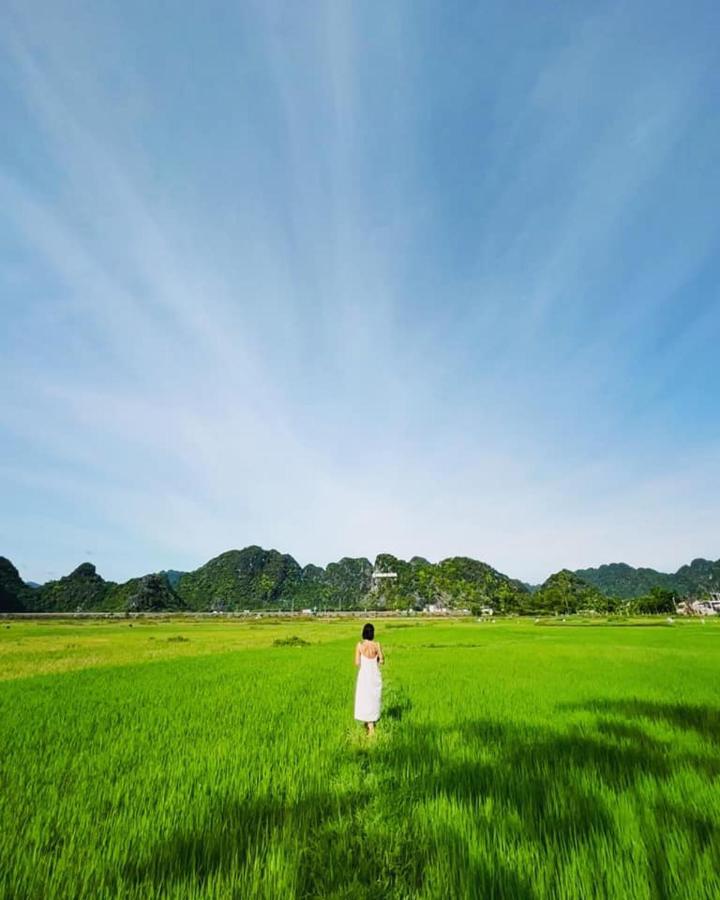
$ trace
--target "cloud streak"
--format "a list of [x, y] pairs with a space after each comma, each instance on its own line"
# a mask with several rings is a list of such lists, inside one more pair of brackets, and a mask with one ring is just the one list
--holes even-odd
[[557, 12], [557, 21], [528, 23], [498, 4], [484, 21], [463, 6], [439, 14], [411, 5], [319, 3], [304, 11], [287, 4], [246, 4], [214, 20], [188, 8], [160, 30], [141, 6], [128, 5], [121, 22], [111, 4], [46, 11], [17, 4], [8, 11], [2, 79], [10, 138], [0, 160], [0, 200], [6, 212], [0, 280], [7, 331], [1, 339], [2, 547], [32, 579], [74, 567], [89, 545], [102, 572], [115, 579], [162, 567], [190, 568], [226, 547], [258, 542], [322, 564], [346, 554], [474, 555], [533, 582], [556, 569], [619, 559], [671, 569], [695, 555], [717, 556], [718, 373], [710, 361], [720, 328], [712, 189], [720, 187], [712, 158], [720, 139], [708, 86], [717, 59], [706, 33], [713, 9], [677, 20], [663, 12], [639, 38], [639, 10]]

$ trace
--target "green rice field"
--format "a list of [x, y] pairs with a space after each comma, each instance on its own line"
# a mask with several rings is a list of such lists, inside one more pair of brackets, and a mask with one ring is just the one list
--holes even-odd
[[45, 622], [0, 620], [0, 896], [4, 898], [310, 898], [712, 898], [720, 896], [720, 623], [695, 621], [614, 623], [376, 620], [386, 658], [383, 720], [372, 739], [353, 720], [354, 648], [363, 620], [161, 620]]

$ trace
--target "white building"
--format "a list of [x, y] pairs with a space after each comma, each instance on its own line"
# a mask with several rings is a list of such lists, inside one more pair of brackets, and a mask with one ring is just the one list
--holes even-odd
[[435, 614], [444, 614], [449, 612], [448, 607], [440, 601], [435, 603], [425, 605], [423, 609], [424, 613]]
[[700, 600], [686, 600], [677, 605], [677, 610], [678, 614], [685, 615], [694, 615], [705, 616], [720, 615], [720, 593], [710, 593], [709, 598]]

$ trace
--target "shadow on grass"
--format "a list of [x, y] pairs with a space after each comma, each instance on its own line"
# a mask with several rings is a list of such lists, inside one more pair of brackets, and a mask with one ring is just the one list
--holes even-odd
[[[584, 707], [600, 714], [591, 728], [574, 726], [567, 732], [480, 719], [422, 727], [412, 721], [410, 700], [401, 692], [389, 697], [385, 712], [394, 728], [370, 747], [346, 749], [335, 762], [340, 766], [354, 766], [375, 785], [366, 791], [308, 793], [298, 801], [269, 796], [235, 800], [223, 797], [210, 804], [203, 818], [163, 839], [117, 873], [122, 883], [163, 890], [169, 885], [200, 888], [214, 875], [236, 873], [246, 866], [262, 866], [269, 848], [287, 846], [294, 873], [294, 897], [436, 896], [513, 898], [528, 900], [548, 891], [514, 865], [507, 848], [525, 849], [526, 858], [547, 860], [548, 872], [563, 866], [578, 848], [598, 845], [620, 854], [624, 847], [613, 810], [606, 808], [608, 790], [619, 796], [647, 777], [661, 784], [673, 777], [679, 762], [711, 777], [708, 760], [670, 752], [671, 746], [642, 730], [641, 719], [660, 719], [716, 739], [717, 714], [713, 709], [635, 701], [596, 701]], [[671, 869], [662, 848], [663, 835], [675, 830], [696, 852], [718, 840], [718, 828], [710, 817], [662, 800], [648, 810], [647, 877], [659, 896], [669, 896], [677, 886], [678, 873]], [[602, 879], [611, 875], [598, 871], [598, 890], [603, 891]], [[435, 819], [435, 802], [447, 814]]]
[[161, 887], [181, 884], [190, 881], [195, 885], [202, 885], [211, 877], [220, 872], [240, 869], [260, 850], [286, 834], [292, 839], [302, 834], [304, 840], [316, 840], [328, 821], [345, 819], [353, 816], [353, 811], [360, 799], [353, 795], [310, 794], [298, 802], [284, 801], [280, 798], [260, 797], [237, 800], [222, 797], [211, 803], [201, 821], [177, 830], [164, 840], [151, 847], [138, 859], [127, 863], [121, 872], [123, 883]]
[[395, 722], [401, 721], [405, 716], [409, 714], [412, 708], [412, 703], [408, 695], [404, 691], [392, 687], [386, 690], [383, 706], [383, 718]]
[[581, 710], [624, 717], [633, 721], [645, 719], [657, 722], [664, 722], [680, 730], [689, 730], [714, 743], [720, 743], [720, 710], [709, 706], [683, 703], [660, 702], [637, 699], [596, 699], [581, 705], [575, 704], [565, 706], [564, 709]]
[[369, 808], [366, 795], [328, 796], [314, 795], [294, 804], [268, 800], [238, 803], [222, 802], [211, 808], [199, 828], [179, 831], [149, 850], [141, 859], [123, 866], [115, 887], [162, 890], [175, 889], [201, 892], [209, 879], [218, 874], [240, 871], [245, 866], [263, 865], [265, 851], [282, 843], [297, 851], [294, 890], [290, 897], [415, 897], [427, 887], [427, 868], [440, 858], [446, 863], [447, 874], [432, 896], [473, 897], [504, 897], [531, 900], [536, 897], [529, 883], [499, 857], [489, 865], [474, 859], [471, 846], [451, 827], [441, 836], [427, 834], [411, 818], [388, 811], [381, 827], [364, 821], [363, 812]]

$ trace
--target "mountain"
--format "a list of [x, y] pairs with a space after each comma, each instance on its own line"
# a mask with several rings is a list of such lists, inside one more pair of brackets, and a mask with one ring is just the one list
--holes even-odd
[[[324, 568], [311, 564], [301, 568], [291, 556], [254, 546], [243, 549], [227, 551], [198, 569], [181, 577], [176, 588], [179, 597], [193, 610], [234, 610], [268, 608], [283, 609], [321, 608], [354, 609], [405, 609], [436, 602], [452, 607], [489, 603], [500, 609], [516, 607], [526, 588], [512, 580], [483, 563], [465, 558], [447, 559], [435, 565], [417, 556], [408, 563], [390, 554], [378, 554], [374, 564], [366, 558], [344, 558]], [[394, 573], [395, 577], [373, 578], [378, 574]]]
[[122, 584], [104, 580], [92, 563], [84, 562], [68, 575], [31, 591], [31, 610], [40, 612], [121, 611], [153, 611], [182, 609], [185, 605], [173, 588], [166, 573], [151, 574], [132, 579]]
[[372, 583], [373, 564], [366, 558], [355, 558], [345, 557], [337, 562], [328, 564], [320, 580], [324, 588], [326, 601], [333, 608], [346, 609], [359, 608], [371, 589]]
[[635, 568], [624, 563], [613, 563], [594, 568], [576, 570], [575, 574], [586, 582], [593, 585], [605, 595], [625, 599], [646, 594], [654, 587], [668, 587], [672, 576], [657, 571], [650, 568]]
[[111, 604], [114, 609], [136, 612], [181, 610], [187, 607], [172, 586], [166, 572], [162, 572], [133, 579], [121, 585], [114, 586], [111, 591]]
[[173, 588], [175, 588], [181, 577], [186, 574], [186, 572], [177, 570], [164, 570], [156, 574], [165, 576], [169, 584]]
[[720, 560], [714, 562], [699, 558], [694, 560], [688, 565], [683, 566], [674, 574], [663, 573], [650, 568], [635, 568], [624, 563], [613, 563], [594, 568], [576, 570], [575, 574], [601, 591], [604, 595], [625, 599], [648, 595], [653, 588], [661, 588], [675, 592], [681, 596], [700, 596], [711, 590], [720, 592]]
[[272, 607], [283, 608], [289, 605], [292, 594], [302, 581], [302, 569], [292, 557], [274, 550], [265, 550], [258, 546], [251, 546], [241, 550], [230, 550], [213, 559], [195, 571], [184, 574], [176, 584], [177, 593], [190, 610], [237, 610]]
[[96, 568], [92, 563], [84, 562], [68, 575], [56, 580], [48, 582], [33, 592], [33, 611], [53, 612], [74, 611], [86, 611], [103, 609], [114, 584], [106, 581], [97, 573]]
[[682, 595], [687, 595], [691, 594], [702, 595], [711, 591], [716, 592], [720, 591], [720, 559], [712, 561], [702, 558], [696, 558], [689, 565], [685, 565], [679, 568], [672, 578], [674, 582], [668, 587]]
[[563, 569], [549, 577], [531, 596], [529, 611], [541, 613], [557, 612], [564, 613], [573, 613], [583, 610], [603, 610], [607, 608], [608, 600], [596, 587], [584, 580], [576, 573]]
[[27, 586], [22, 580], [17, 570], [10, 560], [4, 557], [0, 557], [0, 612], [23, 612], [30, 608], [33, 589]]
[[12, 562], [0, 556], [0, 611], [73, 611], [216, 610], [239, 611], [250, 609], [300, 610], [305, 608], [332, 609], [403, 610], [433, 604], [455, 609], [489, 606], [500, 612], [570, 612], [581, 609], [611, 610], [631, 599], [637, 611], [669, 610], [677, 598], [701, 595], [720, 588], [720, 563], [698, 558], [671, 574], [617, 563], [573, 571], [565, 569], [550, 576], [543, 585], [531, 587], [498, 571], [486, 563], [469, 557], [452, 557], [433, 563], [416, 555], [407, 561], [385, 552], [378, 555], [373, 563], [369, 559], [345, 557], [324, 567], [311, 564], [301, 567], [290, 555], [252, 545], [241, 550], [228, 550], [192, 572], [169, 570], [134, 578], [122, 584], [103, 580], [92, 563], [84, 562], [68, 575], [35, 588], [24, 584]]
[[404, 609], [413, 606], [420, 608], [428, 604], [434, 604], [451, 608], [468, 608], [476, 606], [490, 606], [498, 610], [509, 611], [521, 608], [523, 598], [527, 591], [524, 585], [497, 571], [487, 564], [467, 557], [452, 557], [433, 564], [420, 557], [413, 557], [409, 563], [388, 554], [381, 554], [376, 558], [375, 573], [395, 573], [395, 578], [375, 578], [367, 604], [368, 608]]
[[[430, 567], [430, 588], [433, 595], [438, 595], [451, 606], [487, 605], [499, 611], [508, 612], [521, 609], [526, 599], [527, 589], [523, 583], [499, 572], [486, 563], [468, 557], [452, 557], [441, 561], [436, 565]], [[426, 566], [419, 571], [424, 572], [428, 571]]]

